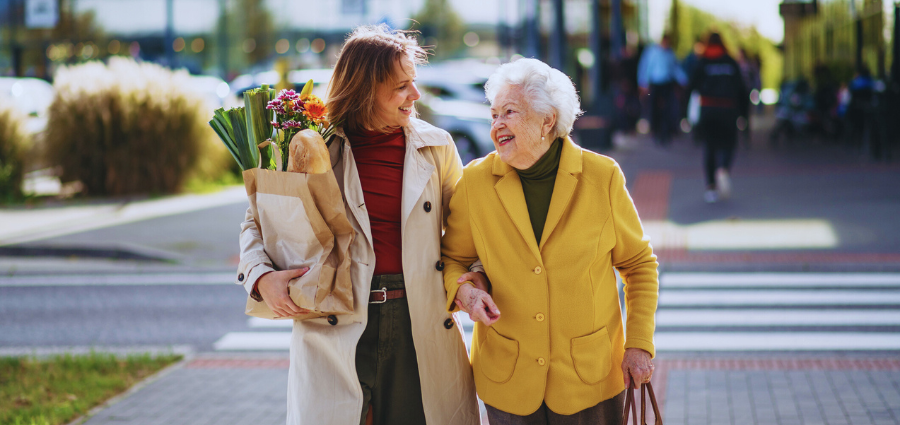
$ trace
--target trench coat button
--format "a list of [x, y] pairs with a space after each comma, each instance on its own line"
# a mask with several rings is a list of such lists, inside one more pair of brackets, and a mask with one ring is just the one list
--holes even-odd
[[430, 202], [428, 201], [426, 201], [423, 206], [424, 209], [426, 213], [430, 212], [432, 208], [432, 206]]
[[448, 318], [449, 319], [446, 319], [444, 323], [444, 327], [447, 329], [451, 329], [454, 327], [454, 323], [452, 319]]
[[544, 314], [540, 313], [538, 313], [535, 317], [536, 320], [540, 322], [544, 321], [545, 317]]
[[533, 269], [533, 272], [538, 275], [541, 274], [542, 270], [543, 269], [539, 266], [538, 266]]
[[243, 273], [240, 273], [238, 277], [238, 281], [241, 282], [243, 282], [245, 277]]
[[327, 320], [330, 325], [334, 326], [338, 324], [338, 318], [334, 315], [329, 315], [328, 317], [327, 315]]
[[435, 267], [437, 271], [441, 271], [444, 269], [445, 265], [443, 261], [438, 261], [435, 265]]
[[545, 359], [541, 357], [537, 359], [538, 364], [541, 366], [545, 365]]

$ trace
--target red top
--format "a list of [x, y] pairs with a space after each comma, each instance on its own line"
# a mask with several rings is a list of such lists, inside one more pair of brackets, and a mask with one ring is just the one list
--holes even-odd
[[367, 131], [347, 134], [358, 170], [365, 203], [365, 208], [368, 212], [376, 260], [374, 275], [402, 274], [401, 201], [404, 159], [406, 150], [405, 135], [401, 128], [395, 132], [387, 134]]

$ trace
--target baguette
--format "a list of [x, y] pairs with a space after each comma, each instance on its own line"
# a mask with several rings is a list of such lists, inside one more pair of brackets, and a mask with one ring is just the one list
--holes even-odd
[[295, 135], [292, 139], [289, 146], [289, 162], [287, 172], [296, 172], [312, 174], [321, 174], [327, 172], [331, 167], [331, 163], [330, 156], [322, 136], [316, 131], [309, 129], [304, 129]]

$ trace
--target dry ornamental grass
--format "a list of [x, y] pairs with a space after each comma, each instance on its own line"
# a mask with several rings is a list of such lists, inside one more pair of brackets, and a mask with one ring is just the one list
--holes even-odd
[[60, 166], [62, 182], [81, 181], [85, 194], [93, 196], [172, 193], [180, 191], [188, 179], [217, 180], [227, 171], [232, 160], [207, 123], [213, 109], [204, 103], [202, 95], [192, 88], [186, 71], [173, 71], [154, 64], [135, 62], [129, 59], [113, 57], [106, 66], [98, 61], [60, 69], [55, 78], [56, 96], [50, 107], [45, 143], [47, 163]]
[[0, 96], [0, 203], [14, 201], [22, 196], [22, 183], [24, 168], [24, 164], [27, 159], [25, 155], [28, 137], [23, 125], [26, 118], [22, 113], [15, 109], [11, 99]]

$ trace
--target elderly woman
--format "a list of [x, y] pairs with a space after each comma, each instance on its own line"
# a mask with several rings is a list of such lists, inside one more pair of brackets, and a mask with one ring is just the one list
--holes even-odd
[[[332, 165], [349, 219], [356, 233], [350, 248], [355, 312], [336, 320], [314, 319], [293, 322], [288, 389], [287, 424], [474, 424], [480, 422], [470, 366], [459, 327], [444, 308], [445, 294], [441, 284], [440, 239], [448, 204], [463, 168], [450, 134], [415, 118], [415, 102], [421, 96], [415, 84], [416, 64], [424, 61], [425, 53], [412, 34], [391, 31], [385, 25], [358, 27], [348, 38], [338, 58], [328, 90], [328, 105], [331, 121], [341, 124], [328, 144]], [[260, 231], [249, 212], [241, 230], [241, 260], [238, 280], [254, 298], [263, 300], [275, 312], [287, 318], [301, 311], [288, 296], [288, 282], [309, 270], [274, 270], [261, 242]], [[480, 272], [466, 275], [483, 287]]]
[[[450, 203], [449, 225], [441, 242], [449, 312], [461, 307], [476, 323], [471, 351], [477, 391], [487, 407], [490, 424], [620, 424], [625, 390], [633, 378], [635, 385], [649, 381], [652, 371], [654, 319], [658, 295], [658, 264], [626, 187], [623, 174], [615, 160], [580, 148], [567, 137], [580, 110], [574, 84], [562, 73], [535, 59], [523, 59], [501, 66], [485, 85], [493, 119], [491, 135], [497, 151], [467, 165]], [[465, 273], [474, 261], [480, 258], [491, 284], [489, 291]], [[627, 312], [627, 340], [623, 328], [614, 268], [623, 279]]]

